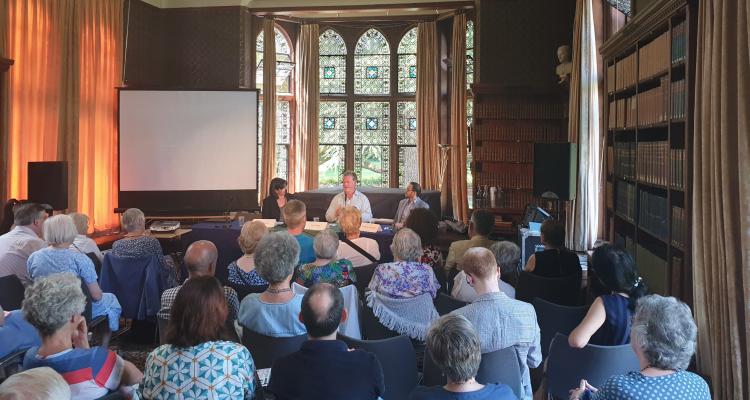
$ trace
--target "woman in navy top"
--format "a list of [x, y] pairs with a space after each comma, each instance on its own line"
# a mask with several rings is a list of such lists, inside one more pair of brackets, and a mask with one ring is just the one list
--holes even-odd
[[601, 283], [610, 293], [597, 297], [590, 308], [582, 322], [572, 331], [569, 337], [569, 344], [573, 347], [582, 348], [589, 343], [608, 346], [627, 344], [630, 340], [630, 322], [637, 300], [647, 293], [647, 286], [640, 276], [633, 260], [627, 252], [610, 244], [605, 244], [595, 249], [592, 258], [592, 270]]
[[231, 262], [227, 267], [229, 276], [228, 279], [231, 285], [242, 287], [267, 285], [268, 282], [261, 278], [256, 269], [254, 255], [258, 243], [262, 237], [268, 233], [268, 228], [260, 221], [250, 221], [245, 223], [242, 227], [238, 242], [240, 248], [243, 252], [243, 256], [236, 260]]

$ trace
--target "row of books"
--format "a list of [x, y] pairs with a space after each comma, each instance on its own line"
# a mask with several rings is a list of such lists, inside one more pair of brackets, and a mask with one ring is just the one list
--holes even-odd
[[670, 37], [669, 32], [664, 32], [663, 34], [647, 44], [639, 48], [639, 63], [638, 67], [640, 80], [647, 79], [653, 76], [661, 73], [668, 69], [670, 65], [669, 51], [670, 41]]
[[633, 222], [635, 221], [636, 199], [636, 189], [635, 185], [624, 181], [617, 181], [615, 188], [615, 212], [627, 220]]
[[[531, 191], [507, 190], [503, 187], [502, 194], [497, 196], [494, 202], [490, 199], [485, 198], [482, 203], [482, 207], [512, 208], [519, 209], [524, 209], [527, 204], [536, 202]], [[486, 184], [491, 186], [491, 183], [483, 180], [482, 185]], [[478, 208], [479, 204], [475, 198], [475, 204]]]
[[628, 235], [624, 235], [617, 232], [615, 232], [614, 237], [614, 243], [615, 245], [624, 249], [634, 258], [636, 253], [635, 243], [632, 237]]
[[566, 141], [564, 134], [559, 125], [541, 124], [518, 124], [496, 123], [489, 122], [476, 125], [474, 133], [475, 140], [498, 141], [542, 142], [551, 142]]
[[613, 173], [617, 176], [627, 179], [636, 179], [636, 142], [615, 142], [613, 147], [614, 159], [614, 164]]
[[685, 153], [685, 149], [670, 149], [670, 186], [674, 188], [684, 189], [684, 175]]
[[669, 210], [667, 198], [646, 191], [640, 190], [640, 199], [638, 219], [638, 223], [640, 227], [666, 242], [668, 237], [669, 224], [668, 223], [668, 216]]
[[676, 288], [683, 288], [682, 278], [683, 274], [683, 258], [674, 256], [673, 255], [671, 265], [671, 294], [677, 295]]
[[672, 217], [671, 224], [672, 232], [671, 243], [675, 246], [679, 248], [684, 249], [686, 245], [687, 219], [686, 211], [684, 208], [676, 206], [672, 206]]
[[636, 244], [635, 255], [635, 260], [640, 274], [648, 288], [650, 293], [667, 295], [668, 286], [668, 264], [666, 259], [658, 256], [640, 244]]
[[669, 87], [668, 77], [663, 77], [660, 81], [660, 85], [652, 89], [637, 94], [638, 108], [637, 124], [640, 126], [653, 124], [667, 121], [669, 108], [668, 104], [669, 98], [667, 94]]
[[527, 104], [515, 103], [475, 103], [474, 115], [476, 118], [495, 119], [561, 119], [567, 117], [568, 108], [566, 104], [558, 103], [531, 103]]
[[675, 82], [672, 82], [671, 87], [670, 97], [671, 103], [671, 118], [685, 118], [687, 96], [686, 98], [686, 80], [680, 80]]
[[612, 129], [621, 128], [629, 128], [637, 126], [637, 119], [636, 96], [630, 97], [616, 100], [609, 103], [608, 127]]
[[608, 68], [608, 88], [614, 88], [615, 91], [635, 85], [637, 78], [637, 55], [635, 52], [618, 61], [615, 65]]
[[684, 60], [685, 58], [687, 48], [686, 29], [686, 25], [684, 20], [678, 24], [672, 27], [672, 38], [671, 61], [672, 63], [676, 63]]
[[491, 186], [498, 186], [503, 188], [522, 189], [533, 189], [533, 164], [516, 164], [487, 162], [477, 163], [477, 172], [479, 184], [485, 184]]
[[660, 141], [658, 142], [641, 142], [637, 144], [637, 159], [636, 163], [637, 179], [646, 183], [665, 186], [668, 184], [666, 172], [667, 156], [670, 144], [666, 141]]
[[475, 147], [473, 153], [474, 160], [481, 161], [483, 160], [509, 162], [533, 162], [534, 148], [533, 143], [527, 142], [481, 142], [481, 145]]

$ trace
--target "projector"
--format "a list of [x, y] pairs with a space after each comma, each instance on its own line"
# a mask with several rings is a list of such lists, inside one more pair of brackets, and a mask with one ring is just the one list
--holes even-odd
[[173, 232], [180, 228], [180, 221], [154, 221], [150, 226], [151, 233], [152, 232], [158, 233]]

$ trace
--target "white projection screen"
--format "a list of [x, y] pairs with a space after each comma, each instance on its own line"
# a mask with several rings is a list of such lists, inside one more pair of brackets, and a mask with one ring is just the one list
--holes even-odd
[[121, 88], [119, 92], [119, 209], [134, 207], [153, 213], [207, 213], [257, 209], [257, 194], [258, 92], [254, 90], [148, 90]]

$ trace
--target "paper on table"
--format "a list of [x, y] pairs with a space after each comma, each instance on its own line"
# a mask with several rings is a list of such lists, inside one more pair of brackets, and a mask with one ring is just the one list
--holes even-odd
[[328, 223], [323, 221], [307, 221], [305, 225], [305, 230], [312, 230], [321, 231], [326, 229], [328, 225]]
[[379, 224], [369, 223], [362, 223], [360, 229], [361, 232], [364, 232], [375, 233], [383, 229], [381, 227]]
[[273, 228], [276, 226], [276, 222], [278, 222], [274, 219], [255, 219], [252, 221], [258, 221], [262, 222], [265, 226], [269, 228]]

